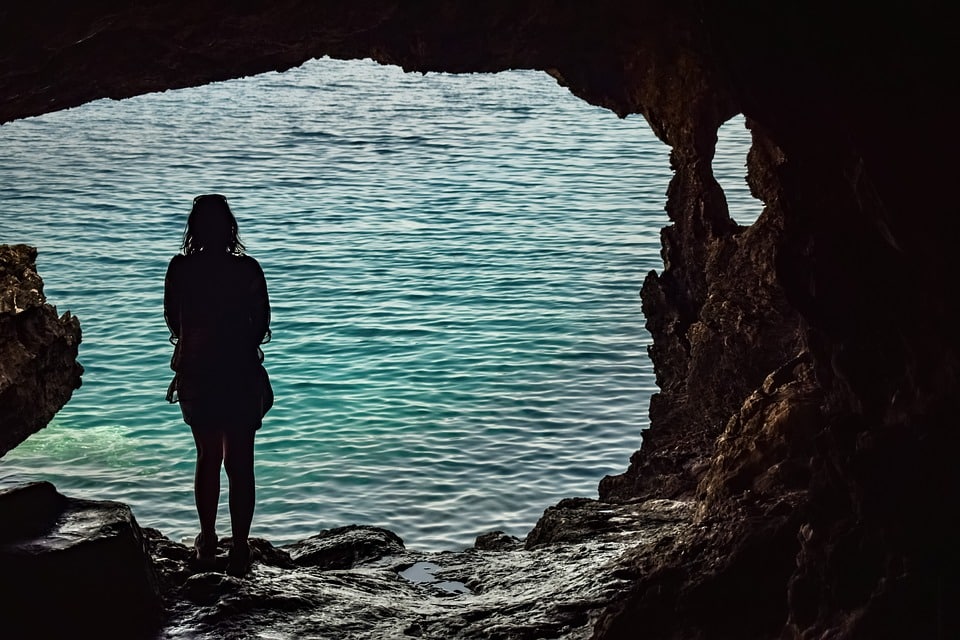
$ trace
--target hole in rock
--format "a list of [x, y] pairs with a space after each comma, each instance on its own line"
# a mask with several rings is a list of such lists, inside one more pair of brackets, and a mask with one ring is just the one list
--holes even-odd
[[712, 164], [714, 175], [724, 192], [731, 218], [740, 225], [748, 226], [754, 223], [762, 210], [762, 203], [752, 196], [746, 181], [747, 154], [751, 145], [751, 137], [742, 115], [738, 115], [723, 124], [718, 131], [718, 139], [714, 159]]
[[[622, 472], [639, 442], [654, 384], [638, 292], [646, 272], [661, 267], [659, 237], [669, 170], [668, 152], [638, 115], [624, 120], [577, 99], [542, 72], [512, 72], [490, 75], [409, 74], [371, 62], [323, 59], [293, 70], [114, 102], [105, 100], [0, 127], [0, 241], [36, 244], [50, 302], [82, 319], [84, 384], [49, 426], [0, 460], [0, 484], [47, 478], [70, 496], [128, 501], [142, 525], [158, 528], [173, 539], [192, 538], [197, 528], [192, 495], [193, 442], [176, 406], [164, 403], [171, 351], [162, 315], [163, 278], [168, 260], [177, 251], [190, 202], [198, 193], [221, 192], [229, 197], [249, 252], [263, 264], [272, 299], [274, 340], [264, 350], [278, 400], [257, 437], [258, 501], [253, 533], [281, 545], [331, 527], [354, 523], [384, 526], [398, 533], [411, 548], [464, 548], [480, 533], [497, 529], [522, 537], [549, 504], [571, 495], [594, 496], [602, 475]], [[218, 522], [225, 535], [229, 528], [224, 489]]]

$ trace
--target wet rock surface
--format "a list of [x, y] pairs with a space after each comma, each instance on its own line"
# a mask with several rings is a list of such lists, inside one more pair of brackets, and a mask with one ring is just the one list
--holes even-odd
[[[604, 505], [585, 500], [553, 508], [571, 526], [556, 525], [529, 551], [514, 543], [497, 550], [473, 548], [464, 551], [430, 553], [406, 550], [393, 533], [373, 527], [353, 527], [322, 532], [309, 540], [277, 549], [264, 540], [251, 541], [259, 557], [246, 577], [238, 579], [192, 566], [189, 548], [164, 538], [159, 531], [146, 531], [170, 614], [160, 636], [166, 638], [272, 637], [383, 638], [419, 637], [440, 639], [475, 638], [589, 638], [593, 622], [602, 608], [619, 597], [628, 584], [624, 577], [626, 552], [640, 548], [656, 549], [691, 527], [692, 505], [665, 500], [627, 505]], [[325, 556], [338, 558], [335, 568], [325, 568], [311, 552], [321, 540]], [[229, 540], [221, 541], [220, 561], [224, 561]], [[585, 519], [593, 523], [588, 529], [580, 525]]]
[[0, 456], [46, 425], [80, 385], [82, 369], [76, 360], [81, 334], [79, 321], [68, 312], [59, 317], [56, 309], [45, 300], [42, 281], [36, 270], [37, 249], [24, 245], [0, 245]]

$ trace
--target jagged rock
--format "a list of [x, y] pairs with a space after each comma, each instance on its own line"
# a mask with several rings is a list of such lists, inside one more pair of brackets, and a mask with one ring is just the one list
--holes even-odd
[[783, 211], [769, 206], [748, 229], [730, 222], [724, 197], [695, 155], [680, 164], [674, 183], [693, 182], [698, 195], [671, 186], [666, 207], [673, 224], [663, 231], [665, 266], [663, 273], [650, 272], [641, 291], [646, 327], [654, 339], [649, 353], [655, 364], [660, 391], [650, 399], [651, 427], [644, 434], [643, 448], [635, 453], [625, 474], [603, 478], [599, 490], [601, 500], [634, 500], [644, 497], [691, 497], [714, 453], [715, 442], [730, 417], [771, 372], [795, 356], [803, 348], [800, 317], [787, 301], [775, 269], [775, 248], [783, 231]]
[[[597, 625], [601, 638], [629, 638], [641, 624], [650, 637], [762, 638], [776, 637], [788, 617], [788, 584], [801, 548], [799, 534], [811, 516], [809, 459], [815, 454], [814, 435], [822, 428], [821, 391], [812, 376], [810, 357], [804, 352], [770, 375], [728, 422], [716, 446], [716, 454], [708, 461], [698, 488], [698, 526], [688, 528], [657, 550], [639, 548], [634, 554], [631, 570], [636, 578], [629, 596], [603, 615]], [[753, 613], [745, 618], [740, 610], [742, 601], [749, 600]]]
[[815, 454], [814, 436], [824, 427], [821, 413], [822, 393], [814, 378], [809, 354], [803, 353], [766, 378], [763, 385], [747, 398], [741, 408], [729, 421], [716, 445], [716, 454], [711, 460], [698, 488], [698, 495], [703, 502], [701, 509], [708, 512], [713, 507], [722, 508], [725, 502], [750, 494], [752, 500], [760, 503], [796, 492], [806, 491], [810, 483], [809, 461]]
[[311, 566], [323, 569], [348, 569], [367, 562], [403, 552], [404, 545], [401, 539], [391, 531], [377, 527], [362, 525], [350, 525], [323, 531], [307, 539], [285, 547], [294, 563], [301, 566]]
[[24, 245], [0, 245], [0, 457], [46, 425], [80, 385], [83, 368], [76, 361], [81, 334], [79, 321], [67, 312], [59, 318], [55, 308], [46, 303], [42, 282], [36, 270], [37, 249]]
[[475, 540], [473, 548], [477, 550], [490, 551], [501, 551], [518, 549], [524, 545], [523, 541], [516, 537], [509, 535], [502, 531], [497, 530], [479, 535]]
[[242, 588], [243, 583], [241, 579], [230, 576], [220, 572], [205, 572], [192, 575], [186, 579], [182, 587], [182, 595], [191, 602], [200, 605], [211, 605], [217, 602], [222, 598], [227, 598], [236, 593]]
[[625, 504], [613, 504], [585, 498], [570, 498], [546, 509], [534, 528], [526, 537], [525, 548], [529, 550], [543, 545], [587, 541], [615, 540], [619, 537], [641, 529], [657, 528], [668, 523], [691, 521], [692, 515], [689, 502], [675, 501], [663, 499]]
[[786, 499], [762, 513], [740, 512], [734, 517], [707, 518], [690, 527], [678, 530], [675, 537], [657, 540], [636, 546], [625, 572], [632, 580], [628, 596], [616, 602], [601, 615], [597, 623], [594, 638], [698, 638], [717, 640], [732, 638], [756, 639], [777, 637], [788, 614], [788, 604], [783, 587], [796, 567], [796, 556], [799, 546], [796, 533], [803, 520], [799, 511], [804, 501]]
[[162, 605], [158, 585], [142, 534], [128, 506], [113, 502], [79, 500], [62, 497], [50, 483], [35, 483], [0, 492], [0, 523], [4, 523], [0, 540], [0, 621], [4, 638], [64, 637], [92, 633], [100, 637], [130, 638], [147, 637], [160, 627]]

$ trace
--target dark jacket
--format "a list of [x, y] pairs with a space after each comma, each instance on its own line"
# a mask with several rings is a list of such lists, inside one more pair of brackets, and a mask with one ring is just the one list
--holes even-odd
[[212, 254], [201, 251], [187, 256], [177, 255], [170, 262], [165, 278], [164, 311], [172, 342], [176, 345], [171, 367], [176, 373], [166, 396], [169, 401], [215, 396], [235, 397], [239, 394], [256, 392], [263, 358], [259, 345], [269, 339], [270, 308], [265, 279], [259, 263], [252, 257], [221, 252]]

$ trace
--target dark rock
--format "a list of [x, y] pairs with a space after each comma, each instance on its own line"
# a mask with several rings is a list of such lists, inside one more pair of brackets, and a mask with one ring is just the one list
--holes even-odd
[[0, 491], [0, 512], [3, 516], [0, 520], [0, 544], [42, 535], [51, 529], [64, 509], [67, 499], [57, 492], [54, 486], [47, 482], [36, 482]]
[[184, 583], [182, 587], [182, 595], [195, 604], [202, 605], [211, 605], [223, 598], [236, 593], [242, 588], [242, 580], [225, 574], [221, 572], [204, 572], [190, 576]]
[[703, 510], [722, 509], [724, 504], [749, 493], [753, 502], [761, 504], [807, 489], [810, 481], [809, 461], [816, 453], [814, 437], [824, 426], [821, 412], [822, 392], [814, 378], [809, 354], [803, 354], [769, 376], [762, 386], [747, 398], [740, 410], [730, 418], [716, 446], [717, 453], [704, 473], [697, 493], [704, 502]]
[[[226, 571], [232, 541], [230, 537], [219, 539], [216, 556], [211, 562], [198, 563], [193, 557], [193, 548], [167, 539], [159, 530], [146, 528], [144, 532], [148, 548], [159, 577], [162, 591], [169, 594], [183, 588], [187, 598], [193, 601], [196, 593], [207, 593], [204, 586], [217, 582], [215, 578], [193, 579], [200, 574], [222, 574]], [[297, 567], [290, 556], [285, 550], [274, 547], [270, 542], [261, 538], [250, 538], [248, 542], [251, 549], [252, 565], [291, 569]], [[229, 581], [222, 584], [229, 585], [235, 584]], [[202, 595], [195, 598], [205, 599]]]
[[768, 207], [753, 225], [746, 229], [730, 223], [724, 196], [718, 192], [709, 169], [696, 160], [700, 152], [691, 148], [678, 162], [677, 174], [668, 193], [667, 210], [673, 224], [663, 232], [665, 270], [648, 274], [641, 291], [646, 325], [654, 340], [649, 352], [655, 365], [660, 391], [651, 398], [650, 411], [651, 427], [644, 432], [642, 449], [635, 453], [625, 474], [603, 478], [598, 491], [602, 500], [630, 500], [658, 497], [678, 498], [693, 496], [707, 463], [715, 455], [714, 445], [728, 419], [769, 374], [802, 351], [800, 316], [788, 303], [775, 270], [775, 248], [783, 228], [782, 210]]
[[[741, 512], [738, 517], [704, 521], [693, 527], [678, 529], [675, 537], [638, 545], [627, 563], [624, 576], [633, 580], [628, 597], [614, 604], [599, 617], [594, 638], [633, 638], [641, 628], [647, 638], [777, 638], [788, 613], [783, 586], [794, 569], [799, 544], [795, 533], [803, 517], [798, 513], [803, 500], [790, 502], [786, 514], [753, 516]], [[749, 602], [750, 614], [743, 613], [744, 603]]]
[[[121, 503], [68, 499], [59, 495], [49, 483], [39, 483], [3, 492], [0, 496], [0, 523], [19, 522], [18, 527], [4, 527], [6, 535], [0, 545], [0, 600], [4, 638], [68, 637], [84, 630], [102, 637], [133, 638], [148, 636], [156, 632], [161, 622], [162, 606], [158, 585], [142, 534], [129, 508]], [[49, 505], [60, 505], [58, 512], [52, 520]]]
[[359, 525], [351, 525], [343, 527], [329, 529], [307, 539], [285, 547], [293, 561], [299, 566], [311, 566], [323, 569], [348, 569], [383, 557], [402, 553], [404, 549], [403, 541], [394, 533], [378, 527]]
[[689, 503], [666, 500], [656, 500], [626, 504], [607, 503], [587, 498], [568, 498], [553, 506], [548, 507], [526, 539], [525, 548], [529, 550], [544, 545], [593, 541], [615, 540], [622, 535], [651, 528], [656, 529], [661, 536], [667, 525], [689, 522], [693, 514]]
[[523, 547], [523, 541], [516, 537], [509, 535], [502, 531], [492, 531], [478, 536], [475, 541], [473, 548], [477, 550], [492, 551], [504, 551], [517, 549]]
[[42, 282], [36, 270], [37, 249], [23, 245], [0, 245], [0, 457], [46, 425], [80, 385], [83, 368], [76, 361], [81, 335], [79, 321], [68, 312], [59, 318], [55, 308], [46, 303]]
[[[274, 547], [269, 541], [261, 538], [250, 538], [249, 543], [251, 550], [253, 559], [258, 563], [269, 566], [288, 569], [292, 568], [298, 564], [294, 562], [290, 554], [286, 549]], [[221, 541], [220, 549], [227, 552], [232, 544], [232, 539], [228, 537]]]

